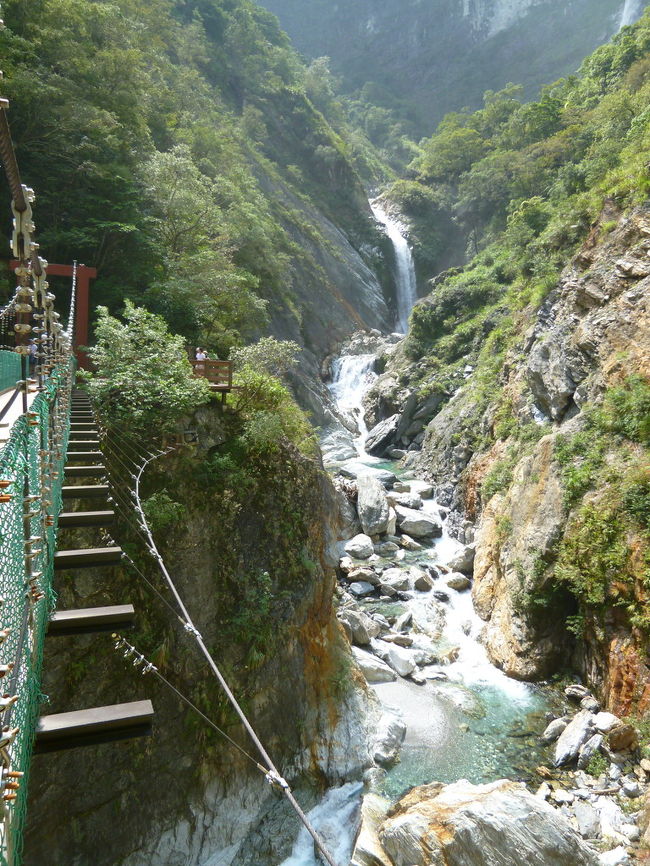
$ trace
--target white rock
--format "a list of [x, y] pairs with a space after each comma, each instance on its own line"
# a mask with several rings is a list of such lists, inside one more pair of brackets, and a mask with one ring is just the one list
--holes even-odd
[[552, 800], [559, 805], [570, 804], [574, 802], [575, 797], [571, 792], [561, 789], [557, 789], [552, 792], [551, 797]]
[[386, 493], [382, 484], [377, 478], [370, 475], [359, 475], [357, 479], [358, 496], [357, 501], [357, 510], [364, 533], [369, 536], [380, 535], [387, 531], [389, 519], [389, 507]]
[[387, 526], [386, 530], [386, 534], [390, 536], [395, 536], [397, 531], [397, 515], [395, 510], [393, 507], [389, 507], [389, 513]]
[[363, 612], [351, 609], [342, 609], [337, 614], [337, 618], [347, 624], [352, 635], [353, 643], [359, 646], [366, 646], [370, 644], [371, 639], [379, 635], [381, 631], [381, 625]]
[[469, 589], [471, 585], [469, 578], [459, 572], [453, 572], [446, 578], [445, 582], [448, 587], [457, 591], [463, 591]]
[[423, 546], [417, 542], [408, 535], [404, 533], [400, 538], [400, 544], [403, 549], [414, 552], [418, 551], [423, 549]]
[[460, 552], [449, 561], [448, 565], [451, 570], [455, 572], [459, 572], [467, 576], [472, 576], [473, 572], [475, 553], [475, 545], [466, 545]]
[[624, 824], [621, 828], [621, 833], [632, 842], [638, 841], [641, 835], [641, 832], [639, 827], [633, 824]]
[[580, 835], [584, 838], [589, 839], [595, 839], [600, 837], [600, 822], [597, 811], [589, 803], [583, 802], [577, 802], [574, 806], [574, 811]]
[[593, 714], [585, 710], [580, 710], [572, 720], [560, 736], [557, 742], [555, 752], [555, 766], [560, 766], [570, 762], [577, 758], [581, 746], [593, 735]]
[[419, 495], [423, 499], [431, 499], [433, 496], [433, 486], [425, 481], [415, 480], [410, 481], [410, 490]]
[[352, 647], [352, 651], [355, 659], [366, 679], [370, 683], [375, 683], [392, 681], [396, 679], [396, 674], [388, 665], [373, 655], [356, 647]]
[[620, 846], [616, 848], [602, 853], [599, 856], [598, 862], [599, 866], [630, 866], [631, 861], [624, 847]]
[[365, 581], [354, 581], [348, 588], [350, 593], [356, 598], [363, 598], [373, 593], [376, 587]]
[[372, 750], [373, 758], [378, 765], [386, 767], [394, 763], [397, 758], [406, 734], [406, 726], [403, 720], [393, 713], [385, 713], [381, 718], [378, 725]]
[[398, 591], [403, 591], [409, 589], [410, 585], [408, 572], [400, 568], [389, 568], [384, 571], [381, 576], [381, 581], [382, 585], [387, 585]]
[[355, 564], [349, 555], [341, 558], [339, 564], [339, 568], [346, 574], [358, 567], [358, 564]]
[[503, 780], [487, 785], [473, 785], [463, 780], [448, 786], [434, 784], [413, 789], [392, 810], [392, 816], [385, 821], [379, 833], [382, 845], [396, 866], [503, 866], [596, 866], [596, 856], [562, 815], [547, 803], [531, 794], [521, 785]]
[[620, 723], [620, 719], [614, 714], [607, 712], [598, 712], [594, 718], [594, 726], [600, 733], [607, 733], [615, 726]]
[[550, 722], [539, 739], [545, 744], [549, 744], [557, 740], [562, 733], [567, 727], [569, 720], [565, 718], [558, 718]]
[[395, 509], [397, 514], [397, 522], [401, 532], [417, 538], [424, 537], [433, 537], [442, 535], [442, 525], [440, 521], [433, 516], [416, 510], [406, 508], [398, 505]]
[[367, 559], [373, 555], [374, 549], [372, 539], [367, 535], [363, 534], [359, 534], [347, 542], [344, 548], [347, 554], [358, 559]]
[[414, 672], [417, 668], [412, 652], [408, 649], [394, 645], [390, 645], [388, 651], [388, 663], [399, 675], [404, 677]]
[[390, 801], [373, 793], [364, 795], [361, 811], [361, 828], [357, 838], [350, 866], [393, 866], [382, 847], [378, 835], [379, 826], [383, 821], [390, 806]]
[[597, 733], [590, 737], [584, 745], [580, 749], [578, 759], [578, 769], [586, 769], [592, 757], [598, 753], [603, 742], [603, 734]]

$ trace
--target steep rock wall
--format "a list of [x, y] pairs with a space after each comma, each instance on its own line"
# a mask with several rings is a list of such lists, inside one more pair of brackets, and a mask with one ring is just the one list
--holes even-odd
[[[569, 3], [552, 0], [383, 0], [352, 0], [346, 3], [332, 3], [325, 0], [263, 0], [262, 5], [274, 12], [299, 49], [309, 57], [330, 56], [336, 72], [343, 75], [346, 86], [357, 89], [369, 81], [379, 84], [394, 100], [400, 100], [415, 118], [420, 133], [431, 132], [444, 113], [467, 106], [479, 107], [486, 88], [499, 89], [512, 80], [524, 84], [529, 97], [543, 84], [576, 70], [585, 56], [619, 29], [626, 4], [621, 0], [573, 0]], [[626, 11], [633, 21], [642, 13], [642, 2]]]
[[[183, 508], [183, 518], [159, 533], [161, 550], [194, 619], [282, 773], [302, 786], [301, 797], [308, 808], [324, 785], [359, 776], [369, 761], [363, 726], [363, 692], [348, 687], [351, 664], [349, 649], [332, 615], [333, 568], [328, 549], [337, 536], [336, 507], [331, 486], [318, 464], [288, 447], [269, 464], [252, 467], [247, 492], [227, 489], [207, 472], [205, 458], [225, 436], [219, 409], [207, 407], [188, 423], [199, 434], [199, 443], [163, 461], [148, 479], [150, 490], [163, 486]], [[206, 864], [220, 851], [223, 864], [276, 862], [286, 856], [297, 827], [295, 816], [278, 806], [278, 798], [255, 768], [153, 678], [143, 676], [114, 651], [108, 634], [48, 640], [43, 689], [51, 699], [46, 711], [53, 712], [150, 697], [156, 711], [152, 738], [91, 747], [37, 758], [33, 762], [25, 863], [57, 866], [161, 866]], [[184, 631], [133, 570], [125, 568], [67, 574], [58, 581], [59, 607], [78, 607], [132, 601], [137, 609], [137, 626], [130, 639], [157, 664], [163, 673], [250, 753], [254, 751]], [[126, 523], [113, 530], [154, 585], [165, 593], [163, 584]], [[271, 823], [269, 835], [258, 831], [266, 816], [279, 810], [282, 820]], [[63, 540], [67, 545], [91, 540], [77, 535]], [[93, 769], [80, 777], [80, 764]]]
[[[405, 462], [436, 484], [438, 500], [453, 509], [450, 521], [461, 541], [476, 541], [473, 594], [478, 612], [486, 622], [484, 640], [493, 661], [512, 676], [534, 680], [571, 664], [601, 692], [611, 710], [621, 713], [646, 710], [650, 704], [644, 612], [647, 608], [646, 542], [641, 524], [630, 525], [622, 539], [617, 533], [617, 512], [607, 510], [621, 499], [621, 479], [645, 465], [643, 446], [621, 435], [603, 435], [597, 416], [609, 394], [632, 381], [650, 381], [650, 214], [644, 207], [623, 215], [609, 202], [579, 253], [575, 256], [529, 326], [509, 352], [495, 379], [485, 379], [486, 372], [469, 366], [465, 381], [428, 424]], [[426, 402], [426, 388], [408, 386], [411, 379], [418, 381], [418, 364], [411, 363], [398, 351], [372, 393], [368, 413], [377, 420], [389, 409], [413, 416]], [[623, 424], [621, 418], [644, 410], [622, 407], [612, 413], [609, 424]], [[571, 556], [578, 560], [584, 585], [571, 584]], [[561, 453], [572, 447], [569, 460]]]

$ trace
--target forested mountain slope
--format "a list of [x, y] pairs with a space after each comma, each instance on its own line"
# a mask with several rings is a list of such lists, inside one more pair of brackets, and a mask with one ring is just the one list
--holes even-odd
[[[534, 96], [541, 85], [577, 69], [585, 55], [610, 38], [622, 24], [629, 24], [638, 17], [644, 4], [639, 0], [520, 0], [353, 0], [335, 3], [324, 0], [261, 0], [261, 4], [276, 14], [298, 48], [309, 57], [330, 56], [334, 73], [342, 76], [345, 91], [361, 90], [361, 101], [380, 107], [364, 110], [366, 129], [374, 140], [397, 139], [400, 127], [413, 137], [430, 132], [445, 113], [467, 105], [477, 109], [486, 88], [499, 89], [511, 81], [523, 85], [527, 98]], [[402, 124], [394, 124], [394, 117], [402, 118]]]
[[51, 261], [69, 262], [74, 256], [99, 270], [94, 299], [116, 310], [125, 296], [164, 314], [176, 332], [224, 356], [233, 344], [267, 331], [295, 339], [319, 356], [356, 325], [383, 325], [388, 312], [374, 271], [376, 235], [357, 168], [365, 172], [364, 156], [336, 133], [306, 95], [305, 70], [274, 17], [247, 0], [137, 0], [90, 3], [79, 0], [9, 0], [2, 5], [6, 28], [0, 35], [4, 74], [3, 96], [10, 98], [12, 129], [25, 181], [39, 192], [36, 214], [41, 242]]
[[[396, 182], [390, 195], [411, 215], [414, 238], [423, 244], [441, 212], [451, 212], [465, 233], [469, 256], [467, 266], [434, 276], [429, 294], [413, 309], [409, 336], [368, 398], [371, 423], [398, 413], [423, 450], [408, 458], [438, 484], [438, 497], [477, 524], [474, 596], [478, 611], [488, 622], [485, 639], [494, 660], [515, 677], [536, 678], [556, 669], [574, 652], [574, 665], [601, 688], [611, 708], [647, 710], [649, 511], [650, 337], [648, 311], [649, 251], [650, 15], [647, 11], [638, 23], [586, 58], [578, 75], [545, 88], [539, 101], [521, 105], [512, 89], [487, 95], [483, 110], [448, 115], [411, 166], [411, 179]], [[411, 423], [425, 401], [443, 407], [428, 425]]]

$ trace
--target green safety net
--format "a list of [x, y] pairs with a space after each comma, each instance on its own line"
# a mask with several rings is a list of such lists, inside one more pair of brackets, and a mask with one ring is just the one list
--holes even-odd
[[11, 630], [0, 645], [0, 694], [18, 697], [18, 701], [6, 709], [2, 718], [5, 736], [18, 728], [13, 741], [0, 749], [0, 767], [24, 773], [15, 800], [0, 800], [4, 814], [0, 842], [0, 865], [15, 866], [21, 862], [22, 842], [26, 811], [29, 764], [42, 700], [40, 680], [44, 641], [49, 617], [56, 603], [52, 584], [57, 521], [61, 506], [62, 487], [69, 429], [69, 412], [74, 360], [57, 369], [44, 381], [43, 388], [29, 408], [14, 424], [8, 440], [0, 453], [0, 630]]
[[12, 351], [3, 351], [0, 351], [0, 392], [10, 388], [14, 388], [16, 384], [21, 378], [21, 359], [19, 355]]

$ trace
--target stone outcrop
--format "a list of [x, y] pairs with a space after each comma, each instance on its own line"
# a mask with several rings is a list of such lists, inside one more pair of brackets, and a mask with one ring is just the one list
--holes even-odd
[[357, 487], [358, 491], [357, 508], [361, 524], [365, 533], [370, 536], [381, 535], [387, 531], [389, 520], [389, 505], [384, 488], [377, 478], [370, 475], [359, 475], [357, 479]]
[[567, 820], [550, 806], [531, 794], [520, 784], [502, 780], [486, 785], [473, 785], [465, 781], [446, 786], [436, 783], [414, 789], [389, 811], [379, 833], [379, 839], [394, 866], [519, 866], [522, 862], [529, 866], [596, 866], [597, 856], [583, 841]]

